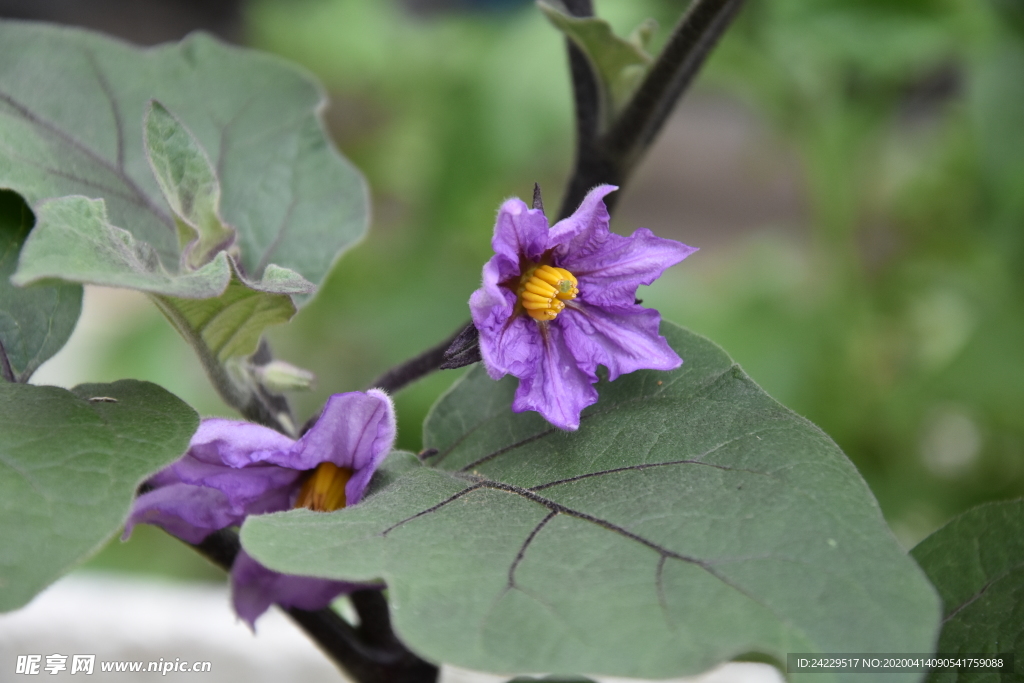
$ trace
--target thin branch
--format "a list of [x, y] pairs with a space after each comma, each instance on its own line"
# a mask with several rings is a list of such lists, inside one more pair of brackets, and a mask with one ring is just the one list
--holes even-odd
[[[572, 213], [592, 187], [604, 183], [623, 186], [648, 147], [660, 131], [679, 98], [683, 95], [714, 46], [743, 4], [743, 0], [694, 0], [634, 95], [608, 131], [600, 137], [581, 126], [579, 109], [590, 106], [595, 120], [597, 116], [597, 107], [577, 85], [583, 78], [576, 75], [577, 67], [570, 56], [577, 110], [577, 147], [576, 164], [565, 194], [559, 217], [564, 218]], [[617, 192], [605, 199], [609, 212], [613, 210], [619, 196]], [[584, 59], [584, 67], [591, 69]]]
[[391, 627], [387, 601], [380, 589], [367, 589], [353, 592], [350, 596], [350, 600], [359, 617], [359, 633], [368, 643], [383, 644], [391, 642], [395, 637]]
[[681, 20], [659, 56], [629, 103], [605, 137], [604, 146], [629, 167], [636, 162], [657, 135], [678, 100], [684, 93], [704, 63], [707, 57], [743, 4], [743, 0], [695, 0]]
[[[435, 683], [439, 669], [434, 665], [421, 659], [404, 646], [391, 629], [387, 602], [379, 590], [363, 590], [355, 592], [350, 596], [362, 623], [356, 629], [330, 608], [313, 611], [290, 608], [284, 609], [288, 614], [344, 672], [361, 683]], [[199, 543], [191, 546], [228, 573], [241, 547], [238, 534], [229, 528], [212, 533]]]
[[[575, 169], [601, 167], [604, 175], [612, 171], [602, 160], [600, 150], [597, 145], [600, 122], [600, 90], [596, 75], [583, 51], [570, 39], [566, 39], [573, 94], [576, 128], [576, 152]], [[579, 203], [579, 199], [570, 199], [578, 194], [582, 199], [589, 187], [576, 187], [584, 180], [577, 171], [570, 180], [560, 211], [559, 218], [564, 218], [571, 214]], [[562, 3], [570, 15], [577, 17], [588, 17], [594, 14], [591, 0], [569, 0]]]
[[238, 534], [230, 529], [223, 529], [210, 534], [203, 540], [196, 544], [189, 544], [201, 554], [214, 564], [226, 572], [230, 571], [236, 557], [241, 548], [240, 540]]
[[150, 298], [161, 312], [196, 352], [209, 379], [222, 399], [230, 406], [238, 410], [246, 419], [274, 429], [288, 436], [293, 436], [294, 425], [286, 425], [281, 422], [281, 415], [291, 420], [287, 413], [277, 414], [266, 397], [259, 392], [240, 386], [230, 375], [224, 364], [215, 357], [200, 335], [191, 325], [174, 304], [170, 297], [150, 293]]
[[411, 359], [387, 371], [374, 380], [369, 386], [383, 389], [389, 393], [393, 393], [440, 368], [450, 359], [446, 353], [456, 340], [463, 336], [468, 326], [472, 326], [472, 322], [459, 327], [456, 332], [442, 342]]

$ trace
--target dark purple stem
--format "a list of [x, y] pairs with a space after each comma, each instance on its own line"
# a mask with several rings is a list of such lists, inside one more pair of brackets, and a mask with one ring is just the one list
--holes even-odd
[[[413, 358], [389, 370], [374, 380], [369, 386], [383, 389], [390, 393], [396, 392], [411, 383], [429, 374], [447, 364], [449, 368], [461, 366], [451, 364], [454, 358], [472, 350], [463, 343], [463, 338], [466, 337], [468, 328], [473, 328], [472, 324], [468, 323], [461, 326], [451, 335], [443, 341]], [[453, 352], [449, 353], [458, 341], [459, 345]], [[478, 356], [471, 363], [480, 360]]]
[[[742, 5], [744, 0], [694, 0], [632, 98], [607, 132], [598, 134], [595, 77], [586, 59], [569, 41], [570, 62], [577, 113], [577, 145], [576, 164], [561, 207], [559, 218], [570, 216], [590, 189], [604, 182], [623, 187], [638, 162], [663, 126], [667, 118]], [[589, 2], [564, 2], [570, 13], [585, 17]], [[604, 199], [610, 213], [613, 209], [619, 192]]]
[[[438, 667], [420, 658], [405, 647], [392, 631], [387, 602], [380, 590], [369, 589], [353, 592], [350, 598], [360, 618], [360, 626], [355, 628], [330, 608], [314, 611], [291, 608], [285, 610], [289, 615], [343, 671], [360, 683], [434, 683], [437, 679]], [[226, 571], [230, 570], [241, 547], [238, 534], [229, 528], [211, 534], [201, 542], [191, 546], [212, 562]]]

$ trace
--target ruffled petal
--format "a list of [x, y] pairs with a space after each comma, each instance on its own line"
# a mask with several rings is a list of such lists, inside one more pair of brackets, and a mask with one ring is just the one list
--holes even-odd
[[483, 286], [472, 294], [469, 303], [471, 315], [475, 326], [479, 330], [481, 352], [488, 372], [493, 379], [498, 379], [508, 372], [507, 368], [501, 365], [494, 350], [500, 345], [503, 334], [515, 310], [515, 295], [507, 289], [499, 286], [500, 278], [498, 259], [502, 257], [495, 256], [485, 264], [483, 271]]
[[338, 595], [373, 586], [331, 580], [283, 574], [267, 569], [242, 550], [236, 557], [231, 569], [231, 588], [233, 605], [237, 615], [253, 628], [255, 620], [273, 604], [288, 608], [297, 608], [310, 611], [326, 608]]
[[388, 396], [379, 389], [366, 392], [352, 392], [333, 395], [327, 402], [317, 422], [291, 449], [274, 457], [272, 461], [302, 470], [310, 470], [326, 460], [354, 472], [346, 487], [347, 506], [358, 503], [375, 470], [391, 450], [396, 436], [396, 421], [393, 406]]
[[574, 213], [552, 226], [548, 234], [548, 247], [553, 248], [556, 264], [573, 271], [567, 264], [571, 259], [584, 257], [594, 250], [599, 249], [609, 231], [610, 216], [602, 198], [618, 188], [612, 185], [600, 185], [590, 190]]
[[542, 210], [530, 209], [521, 199], [513, 198], [504, 202], [499, 210], [495, 225], [492, 246], [496, 254], [504, 257], [513, 263], [518, 263], [521, 256], [537, 262], [547, 247], [548, 233], [548, 221]]
[[189, 451], [192, 456], [202, 461], [239, 468], [264, 460], [273, 453], [291, 447], [293, 440], [274, 430], [264, 426], [242, 421], [216, 418], [202, 420], [199, 428], [190, 441]]
[[537, 321], [525, 315], [520, 315], [504, 324], [496, 331], [492, 328], [481, 330], [480, 339], [481, 354], [486, 368], [491, 378], [496, 380], [508, 374], [524, 379], [531, 377], [537, 372], [537, 359], [543, 354], [542, 341]]
[[635, 305], [619, 307], [601, 307], [578, 303], [564, 310], [555, 322], [561, 327], [568, 347], [583, 371], [593, 374], [599, 364], [607, 366], [610, 380], [640, 369], [671, 370], [681, 366], [682, 360], [659, 333], [660, 315], [658, 311]]
[[240, 468], [206, 462], [195, 458], [190, 450], [185, 456], [162, 471], [148, 482], [154, 486], [165, 486], [172, 483], [182, 483], [213, 488], [223, 492], [233, 509], [252, 512], [265, 510], [276, 501], [282, 501], [280, 510], [288, 506], [288, 492], [292, 490], [302, 474], [296, 470], [263, 462]]
[[169, 533], [189, 543], [198, 543], [214, 531], [238, 524], [244, 519], [245, 513], [234, 509], [224, 494], [216, 489], [185, 484], [173, 484], [145, 493], [136, 499], [121, 539], [127, 540], [136, 524], [145, 523], [159, 526]]
[[513, 412], [522, 412], [526, 410], [535, 410], [556, 427], [566, 430], [578, 430], [581, 410], [597, 401], [597, 392], [591, 384], [597, 380], [596, 375], [581, 368], [567, 346], [561, 330], [558, 326], [549, 324], [545, 332], [538, 335], [541, 339], [540, 354], [532, 359], [530, 374], [521, 376], [512, 406]]
[[651, 284], [669, 267], [683, 260], [698, 249], [673, 240], [658, 237], [645, 228], [639, 228], [628, 238], [606, 231], [602, 234], [595, 231], [586, 251], [569, 253], [558, 263], [577, 277], [581, 300], [601, 306], [628, 306], [633, 304], [638, 286]]

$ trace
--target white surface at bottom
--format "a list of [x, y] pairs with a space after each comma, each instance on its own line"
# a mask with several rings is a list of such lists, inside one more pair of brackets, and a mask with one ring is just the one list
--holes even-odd
[[[230, 611], [226, 587], [153, 581], [112, 575], [79, 573], [60, 580], [19, 611], [0, 615], [0, 681], [24, 681], [75, 680], [85, 683], [154, 683], [159, 680], [204, 683], [336, 683], [346, 679], [286, 616], [274, 608], [258, 620], [256, 635]], [[762, 664], [730, 663], [687, 681], [694, 683], [782, 683], [784, 679], [776, 669]], [[501, 683], [511, 677], [474, 672], [446, 666], [442, 668], [441, 683]], [[211, 662], [210, 672], [170, 672], [166, 674], [144, 671], [150, 662]], [[34, 676], [15, 674], [18, 655], [42, 655], [40, 673]], [[71, 657], [76, 654], [96, 655], [93, 675], [71, 674]], [[142, 662], [142, 672], [101, 672], [101, 662]], [[51, 675], [44, 669], [47, 655], [67, 655], [67, 669]], [[601, 683], [624, 683], [627, 679], [603, 677]]]

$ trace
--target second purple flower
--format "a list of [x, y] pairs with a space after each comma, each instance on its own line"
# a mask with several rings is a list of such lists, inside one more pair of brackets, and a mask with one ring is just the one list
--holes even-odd
[[481, 354], [489, 375], [496, 380], [509, 373], [520, 380], [512, 407], [515, 412], [534, 410], [560, 429], [578, 429], [581, 410], [597, 401], [597, 366], [606, 366], [610, 380], [639, 369], [672, 370], [683, 362], [658, 332], [661, 317], [656, 310], [643, 308], [634, 300], [638, 285], [650, 285], [666, 268], [683, 260], [697, 248], [659, 237], [641, 227], [628, 238], [609, 232], [609, 215], [602, 198], [618, 188], [604, 184], [590, 191], [574, 214], [550, 227], [543, 210], [530, 208], [518, 198], [508, 199], [499, 210], [492, 241], [495, 254], [483, 267], [483, 285], [470, 298], [471, 315], [480, 335]]
[[[372, 477], [393, 446], [396, 434], [396, 421], [392, 403], [385, 393], [372, 389], [367, 392], [352, 392], [330, 396], [317, 422], [297, 441], [258, 424], [217, 418], [203, 420], [185, 455], [147, 480], [149, 491], [137, 497], [123, 535], [127, 539], [136, 523], [151, 523], [192, 544], [199, 543], [214, 531], [241, 525], [248, 516], [299, 508], [330, 512], [360, 502]], [[368, 587], [362, 584], [283, 574], [265, 568], [241, 549], [231, 569], [232, 600], [237, 614], [251, 625], [272, 603], [311, 611], [327, 607], [337, 595]]]

